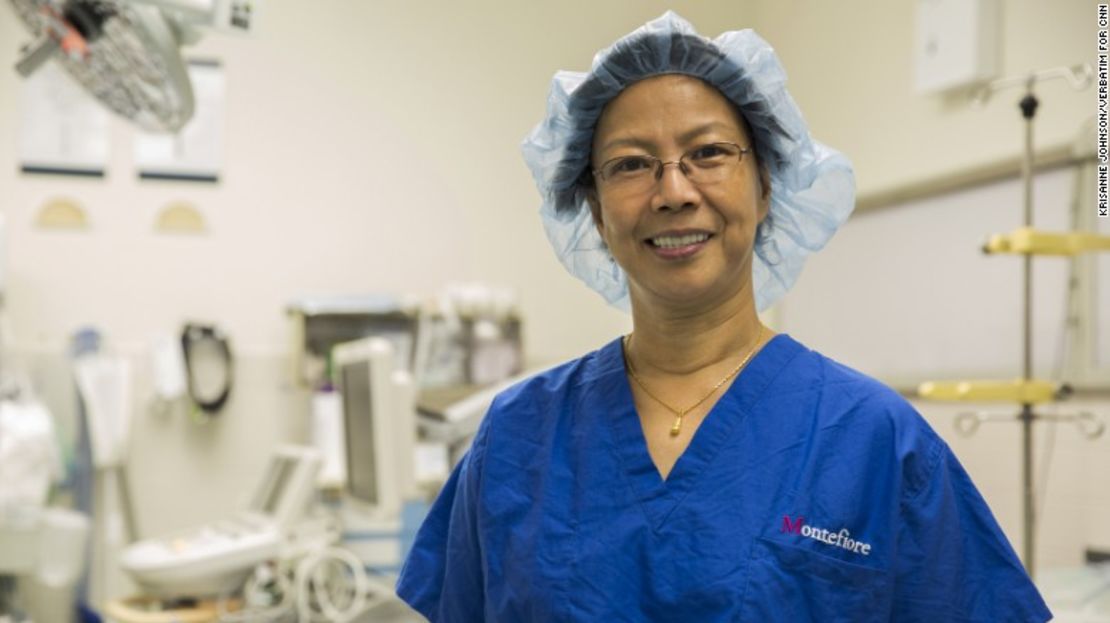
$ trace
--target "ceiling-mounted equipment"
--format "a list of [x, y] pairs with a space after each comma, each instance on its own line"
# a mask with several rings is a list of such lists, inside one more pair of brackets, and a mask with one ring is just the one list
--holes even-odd
[[15, 69], [25, 78], [52, 57], [89, 93], [112, 111], [148, 131], [177, 132], [188, 122], [194, 111], [194, 95], [180, 48], [198, 41], [204, 29], [250, 33], [259, 0], [10, 0], [15, 11], [35, 39], [20, 52]]

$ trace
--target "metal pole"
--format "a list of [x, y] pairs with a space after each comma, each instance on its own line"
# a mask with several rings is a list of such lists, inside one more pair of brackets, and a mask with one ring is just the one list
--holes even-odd
[[[1032, 577], [1034, 573], [1035, 539], [1035, 526], [1033, 478], [1033, 422], [1035, 418], [1031, 404], [1024, 403], [1021, 412], [1022, 432], [1024, 532], [1023, 537], [1024, 564], [1028, 574]], [[1027, 84], [1027, 93], [1019, 103], [1025, 123], [1025, 146], [1022, 164], [1024, 216], [1024, 225], [1031, 228], [1033, 219], [1032, 171], [1033, 161], [1033, 122], [1038, 102], [1033, 93], [1034, 80], [1031, 76]], [[1025, 254], [1023, 260], [1023, 377], [1026, 382], [1032, 380], [1032, 255]]]
[[[1032, 90], [1036, 82], [1059, 78], [1066, 79], [1075, 90], [1083, 90], [1092, 84], [1095, 74], [1093, 66], [1088, 63], [1066, 68], [1055, 68], [1031, 73], [1024, 76], [995, 80], [975, 91], [972, 102], [984, 103], [995, 92], [1015, 86], [1024, 85], [1025, 95], [1020, 102], [1020, 108], [1025, 124], [1025, 142], [1021, 170], [1023, 181], [1024, 225], [1032, 228], [1033, 214], [1033, 123], [1038, 102]], [[1028, 574], [1034, 575], [1034, 546], [1035, 524], [1033, 480], [1033, 423], [1040, 418], [1033, 410], [1033, 404], [1023, 403], [1020, 418], [1022, 424], [1023, 500], [1024, 522], [1023, 561]], [[1032, 381], [1032, 256], [1026, 253], [1023, 263], [1023, 376], [1025, 381]]]

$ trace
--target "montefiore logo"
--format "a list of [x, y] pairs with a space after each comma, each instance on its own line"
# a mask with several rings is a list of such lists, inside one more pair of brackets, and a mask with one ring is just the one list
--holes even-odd
[[830, 545], [868, 556], [871, 548], [870, 544], [852, 539], [849, 532], [846, 528], [835, 532], [822, 528], [806, 525], [804, 517], [798, 517], [793, 521], [789, 515], [784, 515], [783, 521], [780, 531], [784, 533], [798, 534]]

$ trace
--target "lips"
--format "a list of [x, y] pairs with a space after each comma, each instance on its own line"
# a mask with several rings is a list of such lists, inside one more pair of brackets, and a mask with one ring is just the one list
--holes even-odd
[[696, 229], [676, 229], [659, 232], [650, 237], [646, 238], [645, 241], [655, 246], [672, 246], [690, 244], [701, 241], [713, 235], [711, 231]]
[[678, 230], [663, 232], [645, 240], [645, 244], [658, 256], [665, 259], [676, 259], [685, 258], [695, 254], [702, 249], [713, 236], [711, 233], [701, 230]]
[[666, 248], [676, 248], [698, 243], [703, 242], [709, 238], [709, 234], [701, 233], [699, 234], [690, 234], [679, 236], [659, 236], [649, 239], [649, 243], [657, 247]]

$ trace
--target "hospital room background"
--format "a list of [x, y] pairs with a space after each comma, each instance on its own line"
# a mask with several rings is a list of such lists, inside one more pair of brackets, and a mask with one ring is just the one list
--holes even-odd
[[[1110, 218], [1097, 217], [1098, 3], [1081, 0], [713, 1], [423, 2], [377, 1], [153, 2], [118, 0], [188, 23], [195, 42], [168, 49], [191, 83], [196, 109], [184, 126], [166, 135], [150, 128], [167, 119], [131, 119], [109, 111], [89, 93], [102, 74], [79, 86], [55, 55], [24, 76], [17, 69], [40, 40], [20, 14], [80, 3], [4, 0], [0, 4], [0, 391], [0, 621], [69, 621], [79, 609], [111, 621], [158, 621], [155, 605], [235, 621], [234, 608], [261, 608], [284, 587], [288, 604], [329, 586], [267, 579], [261, 568], [296, 579], [296, 562], [315, 556], [321, 571], [363, 591], [360, 611], [341, 620], [409, 620], [387, 591], [416, 523], [464, 445], [491, 387], [593, 350], [631, 328], [630, 318], [575, 281], [554, 259], [537, 213], [541, 201], [520, 154], [520, 141], [542, 115], [549, 81], [558, 69], [586, 70], [594, 51], [670, 8], [708, 35], [750, 26], [776, 48], [813, 135], [852, 159], [858, 182], [856, 211], [824, 251], [811, 259], [794, 290], [760, 317], [768, 325], [900, 390], [955, 450], [1026, 564], [1033, 534], [1034, 578], [1059, 621], [1110, 621], [1110, 434], [1100, 434], [1110, 415]], [[279, 487], [296, 488], [311, 510], [313, 545], [290, 554], [288, 526], [278, 526], [284, 549], [230, 575], [216, 606], [141, 576], [135, 544], [178, 543], [279, 503]], [[398, 441], [374, 447], [395, 465], [346, 456], [357, 408], [393, 424], [357, 424]], [[355, 397], [361, 357], [390, 400]], [[1031, 220], [1024, 219], [1026, 126], [1032, 126]], [[1029, 123], [1018, 108], [1030, 85], [1040, 105]], [[365, 486], [402, 504], [364, 504]], [[1031, 375], [1022, 372], [1028, 332]], [[1026, 257], [1031, 287], [1026, 315]]]

